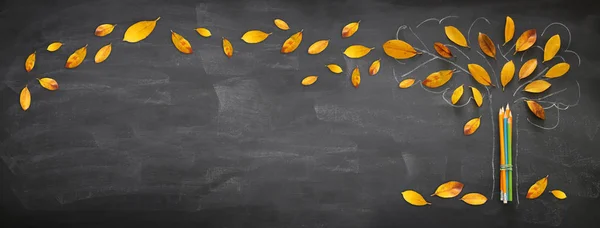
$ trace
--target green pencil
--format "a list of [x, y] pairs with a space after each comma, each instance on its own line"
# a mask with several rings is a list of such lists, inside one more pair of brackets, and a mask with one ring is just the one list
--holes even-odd
[[512, 113], [513, 112], [509, 111], [508, 128], [508, 179], [508, 183], [509, 181], [508, 190], [508, 201], [512, 201], [513, 197], [513, 192], [512, 173], [513, 173], [512, 168], [513, 167], [512, 160]]

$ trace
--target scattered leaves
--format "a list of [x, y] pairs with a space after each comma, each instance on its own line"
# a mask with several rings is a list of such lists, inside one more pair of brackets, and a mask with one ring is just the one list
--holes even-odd
[[402, 88], [403, 89], [411, 87], [414, 84], [415, 80], [416, 79], [409, 78], [407, 79], [402, 80], [399, 84], [399, 88]]
[[131, 43], [135, 43], [145, 39], [146, 38], [151, 34], [160, 18], [159, 16], [157, 19], [149, 21], [140, 21], [130, 26], [126, 31], [124, 35], [123, 41], [129, 42]]
[[548, 174], [547, 176], [535, 182], [529, 189], [526, 196], [527, 199], [534, 199], [539, 197], [545, 190], [547, 186], [548, 180]]
[[470, 193], [463, 195], [463, 196], [460, 200], [470, 205], [477, 206], [485, 204], [487, 202], [487, 198], [483, 195], [479, 193]]
[[496, 49], [494, 44], [490, 37], [485, 34], [480, 32], [478, 36], [478, 42], [481, 49], [483, 53], [490, 57], [495, 59], [496, 51]]
[[339, 65], [335, 64], [329, 64], [325, 66], [332, 72], [333, 73], [334, 73], [338, 74], [343, 72], [342, 68]]
[[467, 41], [465, 37], [456, 27], [452, 26], [445, 26], [445, 33], [449, 40], [450, 40], [460, 46], [469, 48]]
[[460, 99], [462, 96], [464, 92], [464, 85], [465, 84], [461, 85], [454, 90], [452, 94], [451, 99], [452, 104], [456, 104]]
[[520, 37], [517, 39], [516, 43], [515, 54], [518, 52], [527, 50], [528, 49], [533, 46], [533, 45], [536, 41], [537, 38], [536, 29], [531, 29], [522, 33]]
[[449, 48], [445, 45], [439, 42], [435, 42], [434, 44], [434, 48], [439, 55], [445, 58], [452, 58], [453, 56]]
[[348, 47], [347, 47], [343, 53], [348, 57], [351, 58], [359, 58], [363, 57], [369, 53], [374, 48], [370, 48], [362, 45], [352, 45]]
[[103, 62], [108, 58], [111, 53], [112, 49], [112, 43], [109, 43], [98, 50], [95, 56], [95, 63], [99, 63]]
[[222, 45], [224, 53], [228, 58], [231, 58], [233, 54], [233, 50], [234, 52], [232, 45], [229, 40], [224, 37], [222, 37]]
[[557, 34], [553, 36], [547, 41], [547, 42], [544, 49], [544, 58], [543, 62], [545, 62], [551, 60], [558, 52], [560, 48], [561, 44], [561, 40], [559, 35]]
[[85, 46], [80, 48], [70, 55], [66, 62], [65, 67], [66, 68], [70, 69], [78, 67], [83, 61], [85, 58], [87, 53], [87, 49], [88, 45], [86, 44]]
[[443, 198], [451, 198], [457, 196], [462, 190], [464, 186], [464, 184], [460, 182], [456, 181], [448, 181], [447, 183], [441, 184], [431, 196], [437, 196]]
[[313, 43], [313, 44], [309, 46], [308, 50], [308, 54], [315, 55], [313, 54], [318, 54], [325, 50], [328, 46], [329, 42], [329, 40], [320, 40]]
[[422, 195], [415, 191], [411, 190], [407, 190], [402, 192], [402, 195], [405, 201], [412, 205], [417, 206], [431, 205], [431, 203], [427, 202], [423, 197]]
[[297, 49], [297, 48], [300, 44], [302, 40], [303, 32], [303, 30], [300, 31], [290, 36], [283, 44], [281, 49], [281, 53], [285, 54], [290, 53]]
[[178, 50], [182, 53], [187, 54], [191, 54], [193, 51], [190, 42], [182, 36], [175, 32], [171, 30], [171, 38], [172, 42], [176, 48]]
[[437, 88], [447, 83], [452, 77], [453, 73], [456, 70], [443, 70], [436, 72], [432, 73], [424, 80], [423, 80], [422, 84], [430, 88]]
[[381, 64], [381, 59], [378, 59], [373, 62], [372, 63], [369, 68], [369, 73], [372, 77], [373, 76], [379, 72]]
[[25, 68], [27, 72], [29, 72], [34, 68], [36, 60], [36, 52], [34, 52], [28, 56], [25, 62]]
[[501, 71], [501, 83], [503, 87], [503, 90], [509, 82], [513, 79], [515, 71], [515, 66], [513, 61], [512, 60], [506, 63], [505, 63]]
[[64, 44], [60, 42], [54, 42], [50, 44], [49, 44], [47, 48], [47, 51], [52, 52], [56, 51]]
[[474, 100], [479, 108], [481, 106], [483, 102], [483, 97], [481, 93], [477, 88], [470, 86], [473, 96]]
[[41, 86], [46, 89], [52, 91], [59, 89], [59, 86], [55, 79], [49, 78], [40, 78], [38, 80]]
[[515, 25], [513, 20], [511, 17], [507, 16], [506, 19], [504, 35], [505, 41], [503, 45], [504, 45], [507, 43], [513, 38], [515, 30]]
[[544, 109], [540, 104], [535, 101], [531, 100], [526, 100], [527, 105], [530, 110], [534, 115], [543, 120], [545, 119], [545, 113]]
[[284, 21], [281, 19], [275, 19], [274, 22], [275, 25], [280, 29], [285, 31], [290, 29], [289, 25]]
[[356, 66], [356, 67], [353, 71], [351, 77], [351, 82], [354, 87], [357, 88], [359, 87], [361, 80], [360, 72], [358, 66]]
[[207, 28], [199, 27], [201, 28], [196, 28], [195, 31], [201, 36], [207, 38], [212, 36], [212, 33]]
[[468, 64], [468, 69], [473, 78], [479, 83], [485, 86], [494, 86], [491, 81], [490, 77], [486, 70], [481, 66], [477, 64]]
[[413, 57], [418, 54], [422, 54], [418, 52], [411, 46], [411, 45], [406, 42], [401, 40], [396, 39], [394, 40], [390, 40], [386, 41], [383, 45], [384, 52], [389, 56], [396, 59], [407, 59]]
[[350, 37], [355, 33], [356, 33], [359, 27], [360, 21], [360, 20], [356, 22], [352, 22], [343, 27], [342, 32], [342, 38], [346, 38]]
[[95, 33], [94, 34], [99, 37], [103, 37], [109, 35], [113, 31], [116, 24], [101, 24], [95, 29]]
[[22, 110], [26, 111], [30, 106], [31, 102], [31, 95], [29, 90], [27, 86], [25, 86], [22, 90], [20, 94], [20, 103]]
[[318, 77], [319, 76], [308, 76], [304, 78], [301, 83], [303, 84], [301, 85], [307, 86], [311, 85], [317, 81]]
[[250, 30], [246, 32], [245, 32], [241, 38], [241, 39], [247, 43], [252, 44], [259, 43], [263, 41], [268, 38], [268, 36], [272, 34], [273, 33], [267, 33], [260, 30]]
[[549, 191], [558, 199], [566, 199], [567, 197], [565, 193], [563, 191], [559, 190], [551, 190], [553, 191]]
[[538, 61], [534, 58], [525, 62], [521, 67], [519, 73], [519, 80], [523, 79], [529, 76], [533, 73], [537, 66]]
[[537, 80], [528, 84], [524, 89], [524, 91], [532, 93], [541, 93], [547, 90], [551, 85], [550, 83], [544, 80]]
[[463, 129], [464, 135], [471, 135], [476, 132], [480, 125], [480, 118], [482, 117], [478, 117], [470, 120], [465, 124]]
[[567, 62], [563, 62], [557, 64], [552, 67], [546, 72], [545, 77], [550, 78], [557, 78], [562, 76], [568, 72], [570, 68], [570, 64], [566, 63]]

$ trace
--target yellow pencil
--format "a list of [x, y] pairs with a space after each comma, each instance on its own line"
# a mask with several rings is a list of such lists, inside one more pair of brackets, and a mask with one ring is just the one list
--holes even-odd
[[504, 202], [505, 184], [505, 172], [504, 168], [505, 162], [504, 149], [504, 122], [503, 124], [504, 116], [504, 108], [501, 108], [499, 112], [499, 124], [500, 146], [500, 200]]

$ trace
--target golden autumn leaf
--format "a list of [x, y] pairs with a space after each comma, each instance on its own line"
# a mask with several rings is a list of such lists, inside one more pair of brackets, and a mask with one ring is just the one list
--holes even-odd
[[481, 66], [477, 64], [468, 64], [468, 69], [473, 78], [479, 83], [485, 86], [494, 86], [491, 81], [490, 77], [486, 70]]
[[329, 43], [329, 40], [320, 40], [313, 43], [313, 44], [309, 46], [308, 50], [308, 54], [315, 55], [313, 54], [318, 54], [325, 50], [327, 47]]
[[519, 80], [523, 79], [529, 76], [533, 73], [537, 66], [538, 61], [534, 58], [525, 62], [521, 67], [519, 73]]
[[318, 77], [319, 76], [309, 76], [305, 77], [302, 81], [301, 84], [305, 86], [311, 85], [317, 81]]
[[199, 27], [201, 28], [196, 28], [195, 31], [201, 36], [207, 38], [212, 36], [212, 33], [207, 28]]
[[258, 30], [250, 30], [246, 32], [245, 32], [241, 38], [241, 39], [247, 43], [252, 44], [259, 43], [265, 40], [267, 37], [273, 33], [268, 33]]
[[373, 76], [379, 72], [381, 64], [381, 59], [378, 59], [373, 62], [372, 63], [369, 68], [369, 73], [372, 77]]
[[460, 99], [462, 96], [464, 92], [464, 84], [462, 84], [454, 90], [452, 94], [451, 99], [452, 104], [456, 104]]
[[448, 182], [441, 184], [435, 191], [431, 196], [437, 196], [443, 198], [451, 198], [457, 196], [462, 190], [464, 186], [465, 185], [460, 182], [456, 181], [448, 181]]
[[470, 120], [465, 124], [463, 129], [464, 135], [471, 135], [476, 132], [480, 125], [481, 117], [477, 117]]
[[172, 42], [176, 48], [178, 50], [182, 53], [186, 54], [190, 54], [194, 52], [193, 51], [191, 45], [189, 41], [179, 34], [171, 30], [171, 38]]
[[546, 72], [545, 77], [550, 78], [557, 78], [562, 76], [568, 72], [570, 68], [570, 64], [566, 63], [567, 62], [563, 62], [557, 64], [552, 67]]
[[342, 68], [339, 65], [335, 64], [329, 64], [325, 66], [332, 72], [333, 73], [334, 73], [338, 74], [343, 72]]
[[145, 39], [146, 38], [151, 34], [160, 18], [159, 16], [157, 19], [149, 21], [140, 21], [130, 26], [126, 31], [124, 35], [123, 41], [125, 41], [131, 43], [135, 43]]
[[52, 52], [56, 51], [62, 47], [63, 43], [59, 42], [54, 42], [50, 44], [49, 44], [47, 48], [47, 51]]
[[512, 60], [504, 64], [503, 68], [502, 68], [500, 76], [501, 76], [501, 83], [503, 87], [503, 90], [509, 82], [513, 79], [515, 71], [515, 66], [513, 61]]
[[525, 101], [529, 109], [534, 115], [543, 120], [545, 119], [545, 111], [543, 107], [538, 103], [535, 101], [531, 100], [527, 100]]
[[464, 195], [463, 196], [460, 200], [470, 205], [477, 206], [485, 204], [487, 202], [487, 198], [483, 195], [479, 193], [468, 193]]
[[275, 18], [274, 23], [279, 29], [284, 30], [284, 31], [289, 30], [289, 26], [286, 22], [281, 19], [276, 19]]
[[401, 40], [396, 39], [394, 40], [389, 40], [387, 41], [382, 45], [385, 53], [389, 56], [396, 59], [407, 59], [413, 57], [418, 54], [422, 54], [421, 53], [416, 51], [411, 45], [406, 42]]
[[552, 36], [547, 42], [544, 49], [544, 58], [543, 62], [549, 61], [550, 60], [555, 57], [559, 50], [561, 45], [561, 40], [559, 35], [557, 34], [553, 36]]
[[371, 48], [361, 45], [352, 45], [348, 47], [347, 47], [343, 53], [348, 57], [351, 58], [359, 58], [363, 57], [369, 53], [370, 51], [374, 49], [375, 48]]
[[358, 66], [356, 66], [356, 67], [353, 71], [351, 75], [351, 82], [354, 87], [357, 88], [359, 87], [361, 80], [360, 72]]
[[565, 193], [563, 191], [559, 190], [551, 190], [553, 191], [549, 191], [558, 199], [566, 199], [567, 197]]
[[533, 45], [536, 41], [537, 38], [536, 29], [531, 29], [522, 33], [520, 37], [517, 39], [516, 43], [515, 54], [518, 52], [527, 50], [528, 49], [533, 46]]
[[103, 37], [109, 35], [113, 31], [116, 24], [101, 24], [95, 29], [95, 33], [94, 34], [99, 37]]
[[399, 84], [399, 88], [402, 88], [403, 89], [411, 87], [414, 84], [415, 80], [416, 79], [409, 78], [407, 79], [402, 80]]
[[283, 44], [281, 49], [281, 53], [285, 54], [290, 53], [297, 49], [297, 48], [300, 44], [302, 40], [303, 32], [303, 28], [302, 30], [290, 36]]
[[25, 62], [25, 68], [27, 72], [29, 72], [34, 68], [36, 60], [36, 52], [33, 52], [33, 53], [29, 55]]
[[352, 22], [343, 27], [342, 32], [342, 38], [346, 38], [351, 37], [356, 31], [357, 33], [358, 27], [359, 29], [360, 20], [356, 22]]
[[547, 90], [551, 85], [550, 83], [544, 80], [537, 80], [530, 83], [526, 86], [525, 85], [524, 91], [532, 93], [541, 93]]
[[38, 80], [41, 86], [46, 89], [51, 91], [58, 90], [59, 88], [59, 86], [55, 79], [49, 78], [38, 78]]
[[70, 69], [78, 67], [83, 61], [85, 58], [87, 53], [87, 49], [88, 45], [86, 44], [85, 46], [77, 50], [69, 56], [69, 57], [66, 62], [65, 67], [66, 68]]
[[482, 107], [481, 106], [483, 102], [483, 97], [481, 93], [477, 88], [470, 86], [473, 96], [475, 102], [478, 107]]
[[101, 63], [105, 61], [108, 58], [111, 53], [112, 49], [112, 43], [109, 43], [98, 50], [95, 56], [95, 63]]
[[548, 180], [548, 174], [547, 176], [535, 182], [529, 189], [526, 196], [527, 199], [534, 199], [539, 197], [545, 190], [547, 186]]
[[439, 42], [435, 42], [434, 44], [434, 48], [439, 55], [446, 58], [452, 58], [453, 56], [449, 48], [445, 45]]
[[430, 88], [437, 88], [445, 84], [451, 79], [453, 74], [455, 70], [443, 70], [436, 72], [432, 73], [424, 80], [423, 80], [422, 84]]
[[484, 54], [485, 54], [490, 57], [495, 59], [496, 51], [495, 45], [494, 44], [490, 37], [485, 34], [480, 32], [478, 36], [478, 41], [480, 48]]
[[511, 17], [507, 16], [506, 19], [504, 35], [505, 41], [503, 45], [504, 45], [507, 43], [513, 38], [515, 30], [515, 25], [513, 20]]
[[31, 102], [31, 95], [27, 85], [22, 89], [22, 90], [20, 94], [20, 103], [22, 110], [26, 111], [30, 106]]
[[417, 206], [431, 205], [431, 203], [427, 202], [423, 197], [422, 195], [415, 191], [411, 190], [407, 190], [402, 192], [402, 195], [405, 201], [412, 205]]
[[229, 40], [224, 37], [222, 37], [222, 47], [225, 55], [229, 58], [231, 58], [233, 54], [233, 50], [234, 52], [232, 45]]
[[464, 35], [456, 27], [452, 26], [445, 26], [445, 33], [449, 40], [450, 40], [456, 44], [463, 47], [469, 47], [467, 43], [467, 41]]

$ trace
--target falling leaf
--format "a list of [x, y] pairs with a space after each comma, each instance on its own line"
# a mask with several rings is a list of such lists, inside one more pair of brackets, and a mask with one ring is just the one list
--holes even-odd
[[281, 19], [276, 19], [275, 18], [274, 23], [279, 29], [284, 30], [284, 31], [289, 30], [289, 27], [287, 23]]
[[404, 200], [412, 205], [417, 206], [431, 205], [431, 203], [427, 202], [423, 197], [422, 195], [415, 191], [411, 190], [407, 190], [402, 192], [402, 197], [403, 195]]
[[109, 43], [98, 50], [95, 56], [95, 63], [101, 63], [105, 61], [109, 56], [111, 54], [112, 48], [112, 43]]
[[460, 46], [469, 48], [467, 41], [463, 34], [455, 27], [453, 26], [445, 26], [445, 33], [448, 38], [449, 39], [453, 42]]
[[509, 82], [513, 79], [515, 71], [515, 66], [513, 61], [512, 60], [506, 63], [505, 63], [501, 71], [501, 83], [503, 87], [503, 90]]
[[353, 71], [351, 76], [351, 80], [352, 84], [355, 88], [358, 88], [360, 84], [361, 80], [360, 72], [358, 66], [356, 66], [356, 67]]
[[312, 55], [321, 53], [323, 51], [326, 49], [329, 43], [329, 40], [320, 40], [318, 41], [317, 41], [310, 46], [309, 46], [308, 50], [308, 54], [312, 54]]
[[212, 33], [210, 32], [211, 31], [205, 28], [201, 27], [200, 28], [196, 28], [195, 31], [201, 36], [207, 38], [212, 36]]
[[243, 34], [244, 35], [240, 38], [247, 43], [252, 44], [259, 43], [265, 40], [267, 37], [273, 33], [268, 33], [258, 30], [250, 30]]
[[515, 25], [513, 20], [511, 17], [507, 16], [506, 19], [504, 35], [505, 39], [504, 45], [507, 43], [513, 38], [515, 30]]
[[129, 42], [131, 43], [135, 43], [145, 39], [146, 38], [151, 34], [160, 18], [159, 16], [157, 19], [150, 21], [140, 21], [130, 26], [126, 31], [124, 35], [123, 41]]
[[302, 40], [303, 32], [303, 30], [300, 31], [292, 35], [286, 40], [282, 46], [281, 51], [281, 53], [285, 54], [290, 53], [297, 49], [297, 48], [300, 44]]
[[40, 78], [38, 80], [41, 86], [46, 89], [52, 91], [59, 89], [59, 86], [55, 79], [49, 78]]
[[404, 41], [395, 39], [396, 40], [390, 40], [386, 41], [383, 45], [384, 52], [389, 56], [396, 59], [407, 59], [413, 57], [418, 54], [422, 54], [418, 52], [411, 46], [411, 45]]
[[191, 45], [189, 41], [179, 34], [171, 30], [171, 38], [172, 42], [176, 48], [176, 49], [185, 54], [189, 54], [193, 53], [193, 51]]
[[356, 21], [358, 22], [354, 22], [350, 23], [343, 27], [342, 32], [342, 38], [347, 38], [351, 36], [357, 31], [359, 27], [360, 21]]
[[540, 93], [546, 91], [551, 85], [550, 83], [544, 80], [537, 80], [528, 84], [524, 89], [524, 91], [532, 93]]
[[537, 59], [533, 58], [525, 62], [520, 69], [519, 74], [519, 80], [523, 79], [529, 76], [533, 73], [537, 66]]
[[515, 54], [518, 52], [527, 50], [528, 49], [533, 46], [534, 42], [535, 43], [537, 38], [536, 29], [531, 29], [522, 33], [520, 37], [517, 39], [516, 44]]
[[548, 174], [547, 176], [535, 182], [529, 189], [526, 196], [527, 199], [534, 199], [539, 197], [545, 190], [547, 186], [548, 180]]
[[464, 195], [463, 196], [460, 200], [470, 205], [477, 206], [485, 204], [487, 202], [487, 198], [483, 195], [479, 193], [468, 193]]
[[443, 198], [451, 198], [457, 196], [462, 190], [464, 186], [465, 185], [460, 182], [456, 181], [448, 181], [447, 183], [441, 184], [431, 196], [437, 196]]
[[326, 67], [333, 73], [334, 73], [338, 74], [343, 72], [342, 68], [339, 65], [335, 64], [328, 64]]
[[343, 52], [347, 57], [352, 58], [360, 58], [368, 54], [374, 48], [370, 48], [362, 45], [352, 45], [348, 47], [347, 47], [345, 51]]
[[36, 52], [33, 52], [33, 53], [29, 55], [25, 62], [25, 68], [27, 72], [30, 72], [34, 67], [36, 60]]
[[29, 90], [27, 86], [25, 86], [22, 90], [20, 94], [20, 104], [23, 110], [25, 111], [30, 107], [31, 101], [31, 95]]
[[478, 38], [478, 42], [481, 49], [483, 53], [484, 53], [488, 56], [495, 59], [496, 51], [495, 45], [494, 44], [490, 37], [485, 34], [480, 32]]
[[481, 106], [483, 102], [483, 98], [481, 93], [477, 88], [470, 86], [470, 87], [472, 91], [473, 97], [478, 107], [482, 107]]
[[434, 48], [439, 55], [446, 58], [452, 58], [453, 56], [449, 48], [445, 45], [439, 42], [435, 42], [434, 44]]
[[568, 72], [570, 68], [570, 64], [564, 62], [556, 64], [552, 67], [546, 72], [545, 77], [550, 78], [557, 78], [562, 76]]
[[524, 102], [526, 102], [528, 107], [533, 114], [539, 118], [543, 120], [545, 119], [545, 111], [543, 107], [538, 103], [536, 101], [530, 100], [528, 100]]
[[381, 59], [379, 59], [372, 62], [372, 64], [370, 66], [369, 70], [369, 74], [372, 76], [378, 73], [380, 69], [381, 63]]
[[464, 85], [465, 84], [461, 85], [454, 90], [452, 94], [451, 99], [452, 104], [456, 104], [460, 99], [462, 96], [464, 92]]
[[550, 60], [555, 57], [559, 50], [561, 45], [561, 40], [559, 35], [557, 34], [553, 36], [552, 36], [547, 42], [544, 49], [544, 58], [543, 62], [549, 61]]
[[52, 52], [56, 51], [64, 44], [60, 42], [54, 42], [47, 46], [47, 51]]
[[491, 82], [490, 76], [489, 75], [485, 69], [481, 66], [477, 64], [468, 64], [468, 69], [473, 78], [479, 83], [485, 86], [494, 86]]
[[416, 79], [409, 78], [407, 79], [405, 79], [399, 83], [399, 88], [402, 88], [403, 89], [411, 87], [414, 84], [415, 80]]
[[113, 31], [116, 24], [100, 24], [96, 29], [94, 34], [99, 37], [103, 37], [109, 35]]
[[87, 45], [88, 47], [87, 43], [85, 46], [77, 50], [69, 56], [69, 57], [66, 62], [65, 67], [70, 69], [78, 67], [83, 61], [85, 59], [87, 52]]
[[222, 45], [224, 53], [228, 58], [231, 58], [233, 54], [233, 50], [234, 52], [232, 45], [229, 40], [224, 37], [222, 37]]
[[318, 77], [319, 76], [308, 76], [304, 78], [301, 83], [302, 83], [302, 85], [306, 86], [311, 85], [317, 81]]
[[435, 72], [430, 74], [422, 83], [423, 85], [428, 87], [431, 88], [437, 88], [447, 83], [452, 77], [453, 73], [456, 70], [440, 70], [442, 71]]
[[464, 135], [470, 135], [477, 131], [480, 125], [480, 117], [478, 117], [470, 120], [465, 124], [463, 129], [464, 133]]
[[553, 191], [549, 191], [558, 199], [566, 199], [567, 197], [565, 193], [563, 191], [559, 190], [551, 190]]

